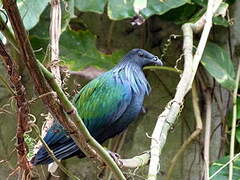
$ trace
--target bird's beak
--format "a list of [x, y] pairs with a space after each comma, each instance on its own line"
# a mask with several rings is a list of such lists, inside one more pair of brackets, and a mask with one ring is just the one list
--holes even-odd
[[159, 66], [163, 66], [163, 63], [156, 55], [153, 59], [154, 64]]

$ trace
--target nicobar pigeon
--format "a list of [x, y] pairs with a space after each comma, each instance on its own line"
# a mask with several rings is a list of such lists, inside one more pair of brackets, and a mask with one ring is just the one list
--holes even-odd
[[[120, 63], [110, 70], [104, 73], [84, 86], [77, 95], [73, 98], [73, 102], [79, 114], [90, 133], [99, 143], [103, 143], [104, 141], [117, 135], [126, 129], [130, 123], [134, 121], [140, 112], [143, 106], [144, 97], [149, 94], [151, 88], [143, 72], [143, 67], [150, 64], [163, 65], [162, 61], [156, 56], [142, 49], [133, 49], [124, 56], [120, 62]], [[58, 159], [66, 159], [74, 156], [83, 157], [85, 156], [62, 126], [56, 121], [48, 131], [44, 139], [45, 141]], [[31, 161], [32, 165], [48, 164], [54, 161], [52, 159], [48, 154], [44, 147], [41, 147]]]

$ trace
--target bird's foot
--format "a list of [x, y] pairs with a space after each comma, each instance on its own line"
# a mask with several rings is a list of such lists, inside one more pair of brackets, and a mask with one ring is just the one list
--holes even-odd
[[119, 155], [119, 154], [108, 150], [109, 155], [110, 155], [120, 168], [121, 167], [123, 166], [123, 163], [120, 158], [122, 157]]

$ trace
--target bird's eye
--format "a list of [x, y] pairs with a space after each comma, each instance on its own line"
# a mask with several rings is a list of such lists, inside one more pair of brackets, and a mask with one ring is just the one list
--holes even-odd
[[143, 57], [144, 55], [145, 54], [141, 51], [138, 51], [138, 55], [139, 57]]
[[153, 60], [156, 61], [158, 60], [158, 57], [156, 56], [154, 56]]

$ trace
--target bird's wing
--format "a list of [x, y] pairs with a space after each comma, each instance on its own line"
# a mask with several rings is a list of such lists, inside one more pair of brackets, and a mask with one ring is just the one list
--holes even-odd
[[82, 118], [86, 126], [92, 135], [94, 136], [96, 131], [98, 132], [108, 127], [121, 117], [130, 103], [132, 98], [132, 91], [129, 82], [124, 80], [124, 77], [118, 78], [114, 77], [111, 73], [107, 74], [98, 78], [94, 80], [85, 86], [76, 97], [74, 100], [74, 103], [77, 109], [79, 114]]
[[[113, 77], [111, 73], [104, 73], [106, 74], [94, 80], [85, 86], [73, 100], [73, 102], [77, 109], [79, 114], [83, 120], [85, 125], [96, 140], [101, 139], [101, 132], [103, 132], [113, 124], [117, 120], [120, 118], [127, 108], [131, 101], [132, 95], [132, 91], [129, 83], [122, 78], [121, 79]], [[79, 153], [81, 153], [77, 146], [59, 123], [55, 123], [49, 130], [46, 135], [44, 139], [45, 141], [58, 159], [62, 159], [70, 157]], [[43, 146], [37, 153], [31, 162], [36, 165], [37, 164], [48, 164], [52, 162], [51, 158], [46, 151]]]

